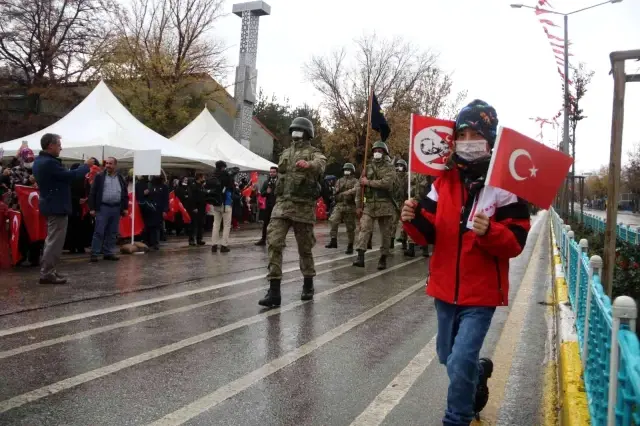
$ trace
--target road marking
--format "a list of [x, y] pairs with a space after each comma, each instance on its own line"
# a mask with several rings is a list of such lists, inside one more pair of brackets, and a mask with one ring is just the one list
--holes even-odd
[[[221, 302], [235, 299], [262, 291], [266, 290], [270, 286], [262, 286], [253, 289], [189, 305], [153, 314], [142, 316], [131, 320], [119, 322], [87, 330], [80, 332], [42, 341], [0, 352], [0, 359], [6, 358], [53, 345], [86, 338], [97, 334], [135, 325], [144, 322], [167, 316], [185, 312]], [[351, 263], [339, 266], [319, 271], [318, 270], [317, 276], [352, 266]], [[282, 285], [301, 280], [297, 277], [282, 281]]]
[[522, 337], [522, 330], [524, 322], [530, 307], [530, 303], [540, 263], [540, 254], [545, 231], [544, 226], [539, 234], [515, 299], [511, 306], [507, 320], [504, 325], [499, 339], [493, 354], [494, 365], [500, 366], [494, 369], [492, 377], [489, 381], [490, 397], [488, 402], [481, 414], [483, 425], [495, 425], [505, 396], [506, 388], [516, 350]]
[[251, 372], [219, 388], [215, 391], [173, 412], [150, 424], [149, 426], [158, 426], [179, 425], [207, 411], [223, 401], [236, 395], [252, 386], [259, 381], [264, 379], [305, 356], [329, 342], [337, 338], [412, 294], [416, 291], [424, 288], [426, 278], [393, 297], [309, 342], [295, 349]]
[[437, 335], [435, 335], [427, 344], [409, 363], [387, 386], [355, 420], [351, 424], [351, 426], [376, 426], [381, 424], [387, 416], [404, 397], [415, 382], [420, 377], [436, 356], [436, 341]]
[[[0, 413], [60, 392], [108, 375], [133, 366], [168, 354], [202, 342], [243, 327], [257, 323], [271, 316], [283, 313], [309, 302], [303, 301], [297, 301], [277, 309], [273, 309], [219, 328], [149, 351], [100, 368], [83, 373], [0, 402]], [[315, 295], [314, 299], [317, 300], [353, 286], [404, 267], [422, 260], [420, 257], [375, 273], [367, 275]]]
[[[196, 289], [153, 298], [106, 308], [95, 310], [54, 319], [11, 328], [4, 330], [0, 330], [0, 337], [11, 335], [23, 332], [42, 328], [65, 323], [125, 310], [185, 297], [218, 289], [242, 284], [260, 279], [265, 279], [266, 273], [262, 274]], [[317, 266], [342, 260], [353, 257], [353, 255], [345, 255], [335, 258], [316, 263]], [[282, 270], [283, 274], [299, 270], [298, 266]], [[367, 252], [374, 252], [380, 249], [374, 249]]]

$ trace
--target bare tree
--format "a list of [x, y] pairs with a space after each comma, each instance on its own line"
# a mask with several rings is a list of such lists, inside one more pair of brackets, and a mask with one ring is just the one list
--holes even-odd
[[107, 10], [114, 7], [109, 0], [0, 0], [0, 63], [4, 62], [20, 82], [28, 87], [43, 87], [54, 84], [82, 80], [95, 66], [93, 60], [100, 52], [108, 39]]
[[[321, 94], [323, 98], [322, 106], [326, 110], [331, 128], [342, 136], [335, 142], [341, 145], [335, 148], [344, 155], [345, 151], [358, 147], [355, 160], [359, 162], [362, 156], [366, 135], [367, 119], [366, 115], [368, 98], [372, 86], [381, 105], [385, 110], [393, 131], [388, 143], [396, 149], [395, 154], [406, 154], [409, 127], [408, 122], [411, 113], [444, 112], [447, 108], [451, 87], [451, 77], [440, 70], [437, 64], [437, 55], [427, 50], [423, 50], [400, 38], [383, 39], [373, 34], [364, 36], [355, 40], [355, 51], [351, 54], [346, 47], [325, 56], [313, 56], [304, 67], [306, 77]], [[350, 140], [344, 141], [346, 134]]]
[[101, 75], [108, 80], [125, 105], [141, 120], [163, 134], [171, 135], [194, 116], [209, 98], [220, 98], [220, 103], [227, 99], [223, 88], [211, 80], [208, 86], [190, 90], [197, 83], [223, 75], [227, 71], [224, 44], [207, 36], [207, 32], [212, 29], [222, 13], [223, 0], [134, 0], [130, 8], [120, 10], [115, 15], [114, 25], [117, 35], [112, 41], [110, 51], [101, 67]]

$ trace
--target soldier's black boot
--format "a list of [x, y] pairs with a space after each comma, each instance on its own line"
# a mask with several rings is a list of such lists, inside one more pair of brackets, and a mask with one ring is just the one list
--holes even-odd
[[270, 281], [270, 287], [265, 297], [259, 300], [259, 305], [271, 308], [280, 306], [281, 302], [281, 296], [280, 289], [281, 279], [274, 279]]
[[408, 249], [404, 252], [405, 256], [411, 257], [415, 257], [415, 244], [413, 243], [409, 243], [408, 245]]
[[379, 270], [383, 270], [387, 268], [386, 257], [385, 255], [381, 255], [381, 256], [378, 263], [377, 269]]
[[479, 363], [482, 369], [482, 373], [479, 378], [479, 382], [477, 386], [475, 399], [474, 404], [474, 411], [476, 419], [479, 420], [480, 418], [480, 413], [484, 408], [488, 402], [489, 394], [489, 390], [487, 384], [489, 378], [491, 377], [493, 369], [493, 362], [488, 358], [480, 358]]
[[407, 250], [407, 241], [408, 240], [405, 239], [401, 240], [402, 246], [402, 250], [405, 251]]
[[354, 250], [353, 249], [353, 244], [351, 243], [349, 243], [345, 252], [347, 255], [353, 254]]
[[338, 238], [331, 238], [330, 242], [324, 247], [326, 248], [338, 248], [337, 239]]
[[422, 253], [423, 257], [429, 258], [429, 250], [428, 246], [423, 246], [422, 249]]
[[364, 267], [365, 265], [365, 261], [364, 259], [365, 255], [365, 251], [363, 250], [357, 250], [358, 256], [356, 260], [356, 261], [353, 262], [353, 266], [360, 267]]
[[306, 301], [313, 300], [314, 292], [314, 290], [313, 277], [304, 277], [304, 281], [301, 295], [301, 299], [302, 301]]

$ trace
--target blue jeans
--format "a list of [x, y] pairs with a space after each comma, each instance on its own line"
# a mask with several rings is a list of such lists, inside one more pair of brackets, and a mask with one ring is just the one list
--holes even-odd
[[480, 375], [479, 354], [488, 330], [496, 307], [479, 307], [454, 305], [435, 299], [435, 305], [438, 319], [437, 352], [440, 363], [446, 365], [448, 375], [450, 381], [447, 398], [447, 406], [443, 420], [443, 426], [467, 426], [473, 421], [475, 394]]
[[119, 205], [114, 207], [105, 205], [101, 205], [100, 210], [96, 212], [95, 228], [92, 241], [91, 254], [97, 256], [102, 252], [104, 256], [115, 255], [116, 238], [119, 231], [119, 227], [121, 212]]

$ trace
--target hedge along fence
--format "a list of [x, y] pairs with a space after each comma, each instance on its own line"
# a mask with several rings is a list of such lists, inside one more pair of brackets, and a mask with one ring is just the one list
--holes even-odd
[[551, 215], [553, 228], [558, 244], [569, 292], [570, 301], [576, 317], [576, 326], [581, 353], [581, 358], [591, 420], [594, 426], [627, 426], [640, 425], [640, 344], [635, 333], [637, 309], [634, 299], [627, 296], [618, 296], [613, 303], [605, 293], [601, 281], [602, 259], [598, 255], [587, 258], [588, 243], [585, 238], [576, 243], [570, 225], [566, 225], [553, 209]]

